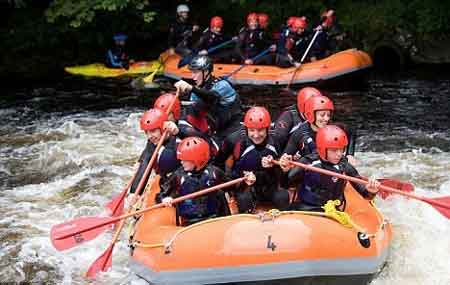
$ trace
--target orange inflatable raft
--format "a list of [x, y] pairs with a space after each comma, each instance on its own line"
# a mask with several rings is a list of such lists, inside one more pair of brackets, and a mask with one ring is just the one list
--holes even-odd
[[[151, 284], [220, 284], [224, 283], [267, 284], [287, 284], [291, 281], [297, 283], [306, 280], [312, 284], [366, 284], [380, 271], [387, 258], [392, 235], [392, 227], [372, 203], [363, 199], [351, 186], [347, 186], [345, 193], [347, 204], [345, 212], [336, 211], [330, 200], [325, 212], [278, 211], [271, 210], [254, 214], [241, 214], [211, 219], [185, 227], [177, 226], [174, 208], [163, 208], [147, 213], [138, 220], [132, 240], [131, 270], [138, 276]], [[159, 186], [153, 186], [147, 197], [147, 205], [152, 205]]]
[[[291, 84], [315, 84], [325, 81], [329, 81], [352, 75], [357, 73], [360, 74], [372, 66], [372, 61], [369, 55], [362, 51], [355, 49], [348, 49], [337, 53], [316, 62], [305, 63], [295, 72], [296, 67], [286, 68], [281, 68], [276, 66], [258, 65], [252, 65], [246, 66], [239, 71], [227, 79], [235, 85], [287, 85], [291, 80], [294, 73], [295, 77]], [[191, 78], [191, 74], [187, 67], [180, 68], [176, 67], [180, 59], [179, 55], [173, 55], [169, 57], [167, 53], [163, 53], [161, 57], [166, 58], [163, 75], [176, 80], [183, 78]], [[237, 64], [215, 64], [213, 73], [217, 77], [226, 76], [241, 66]]]

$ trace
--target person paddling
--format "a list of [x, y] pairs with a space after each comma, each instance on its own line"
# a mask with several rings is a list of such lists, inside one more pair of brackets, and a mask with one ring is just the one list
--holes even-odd
[[[169, 180], [161, 185], [161, 191], [157, 197], [157, 202], [161, 201], [170, 207], [173, 199], [177, 197], [193, 193], [202, 189], [217, 185], [228, 180], [223, 171], [216, 167], [208, 163], [210, 159], [209, 146], [205, 140], [197, 137], [189, 137], [182, 140], [177, 149], [177, 157], [181, 162], [182, 167], [176, 170]], [[182, 219], [182, 225], [187, 225], [210, 218], [229, 215], [230, 213], [225, 196], [223, 191], [218, 191], [210, 194], [193, 199], [189, 199], [182, 202], [177, 205], [177, 213]], [[249, 186], [255, 182], [255, 176], [248, 172], [246, 182]]]
[[[208, 49], [215, 47], [230, 40], [230, 37], [225, 35], [223, 30], [224, 24], [223, 19], [219, 16], [213, 16], [210, 21], [210, 27], [204, 31], [202, 35], [197, 43], [194, 47], [194, 53], [198, 53], [200, 55], [208, 55]], [[226, 62], [231, 61], [232, 51], [229, 49], [221, 49], [223, 50], [216, 51], [209, 55], [214, 62]]]
[[305, 87], [297, 92], [297, 105], [292, 105], [284, 109], [284, 110], [275, 122], [274, 127], [275, 134], [281, 145], [283, 150], [288, 140], [290, 135], [295, 127], [302, 123], [306, 121], [305, 113], [305, 104], [308, 99], [314, 96], [322, 96], [321, 92], [317, 89], [312, 87]]
[[301, 65], [300, 61], [302, 57], [306, 50], [310, 40], [310, 34], [306, 31], [307, 27], [307, 22], [306, 17], [295, 17], [291, 25], [286, 28], [282, 33], [278, 42], [277, 49], [276, 64], [281, 67], [289, 67], [293, 66], [298, 67]]
[[[297, 193], [296, 200], [292, 203], [291, 208], [295, 210], [302, 210], [323, 211], [322, 206], [326, 204], [328, 200], [340, 200], [340, 204], [339, 209], [343, 211], [346, 205], [344, 191], [346, 184], [346, 180], [297, 167], [293, 167], [289, 162], [293, 160], [292, 156], [288, 155], [279, 163], [283, 171], [288, 172], [288, 178], [286, 187], [297, 187]], [[316, 138], [317, 152], [300, 158], [300, 162], [306, 164], [310, 164], [315, 167], [354, 177], [359, 177], [358, 171], [349, 163], [344, 154], [348, 144], [348, 140], [345, 132], [337, 126], [333, 125], [328, 125], [318, 130]], [[380, 183], [374, 179], [370, 179], [367, 187], [361, 184], [350, 182], [353, 187], [360, 195], [369, 200], [373, 199], [378, 191]]]
[[110, 68], [123, 68], [128, 70], [130, 61], [129, 62], [129, 57], [126, 51], [126, 41], [128, 37], [124, 34], [122, 33], [118, 33], [113, 36], [114, 43], [114, 47], [110, 49], [107, 51], [106, 62], [106, 66]]
[[247, 111], [244, 120], [245, 129], [234, 133], [227, 137], [224, 141], [215, 162], [220, 166], [223, 167], [227, 159], [231, 156], [232, 160], [231, 172], [233, 177], [239, 177], [251, 170], [256, 175], [256, 183], [251, 187], [239, 187], [235, 193], [239, 211], [241, 213], [246, 213], [251, 212], [255, 209], [257, 202], [271, 202], [273, 207], [282, 210], [288, 209], [289, 201], [289, 195], [287, 191], [279, 188], [278, 181], [280, 174], [279, 168], [275, 168], [269, 161], [280, 156], [280, 147], [274, 136], [269, 131], [271, 120], [269, 112], [264, 107], [253, 107]]
[[[164, 142], [160, 150], [153, 168], [161, 177], [160, 183], [163, 183], [170, 175], [174, 170], [178, 168], [180, 164], [176, 157], [177, 136], [178, 130], [176, 124], [168, 120], [167, 114], [163, 111], [159, 109], [151, 109], [143, 113], [140, 119], [140, 129], [145, 132], [147, 139], [146, 145], [138, 161], [136, 175], [131, 185], [128, 199], [132, 205], [134, 204], [142, 193], [136, 193], [136, 190], [141, 180], [152, 155], [165, 129], [171, 135], [164, 138]], [[147, 180], [150, 177], [146, 177]], [[148, 182], [146, 181], [144, 185]]]
[[207, 113], [210, 120], [210, 125], [213, 133], [220, 145], [221, 141], [229, 134], [239, 129], [242, 116], [241, 109], [241, 104], [239, 95], [233, 87], [230, 82], [222, 78], [217, 78], [212, 75], [213, 67], [213, 62], [208, 56], [195, 56], [189, 65], [195, 85], [192, 85], [183, 80], [176, 82], [175, 87], [181, 91], [181, 93], [190, 95], [190, 100], [196, 112], [203, 112]]

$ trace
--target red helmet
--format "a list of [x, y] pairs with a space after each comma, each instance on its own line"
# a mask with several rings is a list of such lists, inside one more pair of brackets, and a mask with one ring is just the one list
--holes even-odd
[[316, 96], [309, 98], [305, 103], [304, 114], [308, 122], [313, 123], [315, 122], [315, 112], [321, 110], [328, 110], [333, 111], [334, 107], [333, 103], [328, 97], [324, 96]]
[[151, 109], [147, 111], [145, 111], [140, 119], [140, 126], [141, 130], [145, 131], [149, 130], [147, 131], [153, 130], [158, 128], [162, 131], [164, 122], [168, 120], [168, 117], [166, 113], [159, 109], [154, 108], [156, 109]]
[[211, 29], [215, 27], [220, 28], [222, 28], [224, 24], [224, 23], [223, 19], [219, 16], [214, 16], [216, 17], [212, 17], [210, 21], [210, 27]]
[[247, 24], [251, 23], [249, 22], [254, 22], [254, 21], [258, 22], [258, 14], [253, 12], [251, 14], [250, 12], [247, 16]]
[[307, 26], [307, 22], [305, 17], [296, 17], [292, 24], [291, 28], [294, 32], [298, 32], [301, 29], [305, 29]]
[[264, 13], [260, 13], [259, 15], [258, 13], [258, 21], [261, 28], [266, 28], [268, 24], [269, 20], [269, 18], [268, 14]]
[[287, 24], [288, 27], [291, 27], [292, 26], [294, 22], [297, 17], [293, 16], [290, 16], [287, 20], [286, 24]]
[[175, 99], [175, 103], [173, 104], [172, 111], [173, 114], [175, 119], [178, 120], [180, 117], [181, 109], [181, 105], [179, 100], [174, 94], [170, 93], [165, 93], [158, 97], [154, 104], [154, 108], [156, 108], [165, 111], [163, 112], [167, 112], [168, 109], [173, 100]]
[[320, 129], [319, 129], [316, 135], [316, 142], [317, 150], [321, 159], [327, 160], [327, 152], [326, 154], [328, 148], [344, 148], [348, 145], [348, 141], [346, 133], [340, 128], [334, 125], [328, 125]]
[[270, 126], [271, 122], [271, 118], [269, 113], [266, 108], [262, 107], [251, 107], [247, 112], [244, 118], [244, 123], [245, 127], [250, 128], [260, 129], [263, 128], [267, 128]]
[[177, 148], [177, 159], [187, 161], [192, 161], [198, 170], [204, 167], [208, 162], [210, 158], [210, 147], [208, 143], [204, 139], [197, 137], [187, 137], [181, 141]]
[[305, 87], [303, 88], [297, 92], [297, 106], [300, 113], [304, 113], [305, 111], [305, 102], [310, 98], [314, 96], [322, 96], [321, 92], [317, 89], [313, 87]]

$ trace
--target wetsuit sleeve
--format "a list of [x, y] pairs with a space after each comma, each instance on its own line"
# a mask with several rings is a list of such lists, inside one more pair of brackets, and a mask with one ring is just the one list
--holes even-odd
[[235, 52], [241, 59], [243, 61], [246, 59], [245, 52], [244, 53], [245, 45], [245, 39], [246, 35], [245, 30], [243, 31], [241, 30], [238, 36], [238, 38], [237, 42], [235, 46]]
[[[141, 155], [138, 161], [139, 161], [139, 165], [135, 179], [134, 179], [130, 188], [130, 193], [135, 193], [144, 174], [150, 159], [153, 153], [155, 148], [153, 144], [147, 142], [146, 146], [141, 154]], [[144, 185], [147, 183], [148, 177], [146, 177], [146, 180]], [[140, 195], [142, 193], [136, 193]], [[142, 188], [140, 192], [142, 192]]]
[[203, 88], [198, 88], [194, 86], [192, 90], [192, 92], [196, 95], [206, 104], [210, 106], [215, 105], [219, 99], [220, 97], [220, 95], [216, 92], [212, 90], [207, 90]]
[[107, 53], [107, 58], [111, 67], [115, 67], [118, 68], [122, 67], [122, 61], [121, 63], [120, 59], [116, 60], [113, 53], [111, 49], [109, 49]]
[[[305, 171], [303, 168], [299, 167], [295, 167], [291, 169], [287, 172], [288, 173], [282, 175], [280, 181], [280, 186], [283, 188], [287, 189], [291, 187], [296, 187], [301, 183], [302, 183], [304, 177]], [[305, 164], [309, 164], [313, 161], [308, 157], [303, 157], [298, 161]]]
[[174, 172], [164, 183], [160, 185], [160, 194], [159, 192], [156, 198], [157, 202], [159, 202], [165, 197], [169, 197], [176, 198], [179, 192], [180, 182], [181, 172], [181, 168], [180, 168]]
[[[366, 199], [373, 199], [375, 196], [375, 194], [369, 192], [366, 187], [365, 185], [353, 182], [350, 182], [354, 189], [358, 191], [358, 193]], [[361, 178], [361, 177], [356, 169], [344, 158], [343, 164], [344, 163], [345, 174], [350, 176], [352, 177]]]
[[225, 163], [226, 161], [233, 153], [235, 142], [235, 137], [236, 133], [231, 133], [233, 134], [228, 135], [223, 141], [219, 151], [215, 159], [215, 162], [216, 166], [222, 169], [225, 169]]
[[289, 154], [290, 155], [294, 155], [297, 151], [298, 150], [302, 134], [299, 132], [296, 131], [292, 133], [284, 150], [283, 153]]
[[291, 115], [289, 111], [284, 111], [278, 118], [275, 122], [274, 127], [274, 135], [278, 142], [282, 145], [287, 141], [289, 137], [289, 133], [292, 127], [292, 120]]

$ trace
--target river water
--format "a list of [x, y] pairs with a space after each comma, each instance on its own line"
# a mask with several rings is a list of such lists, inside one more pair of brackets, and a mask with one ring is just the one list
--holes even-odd
[[[103, 205], [121, 191], [132, 174], [132, 166], [146, 143], [139, 129], [138, 119], [145, 106], [149, 106], [156, 95], [150, 92], [135, 91], [109, 83], [102, 87], [74, 78], [44, 87], [3, 89], [0, 101], [0, 235], [0, 282], [33, 282], [45, 284], [85, 284], [89, 281], [82, 276], [89, 266], [106, 248], [113, 234], [107, 233], [88, 243], [66, 252], [57, 252], [49, 242], [49, 231], [51, 226], [78, 216], [101, 215], [104, 210]], [[449, 129], [450, 107], [450, 75], [416, 71], [372, 77], [366, 90], [329, 93], [337, 106], [336, 119], [358, 127], [357, 155], [360, 173], [367, 176], [392, 177], [413, 183], [417, 194], [430, 196], [450, 195], [450, 133]], [[392, 196], [388, 201], [377, 198], [377, 204], [393, 224], [395, 235], [387, 265], [372, 284], [450, 284], [450, 221], [425, 203]], [[124, 236], [114, 249], [113, 269], [99, 276], [95, 284], [130, 284], [134, 279], [128, 270], [128, 251]], [[281, 96], [274, 90], [262, 90], [254, 94], [243, 94], [245, 104], [263, 103], [274, 111], [293, 102], [295, 97]]]

